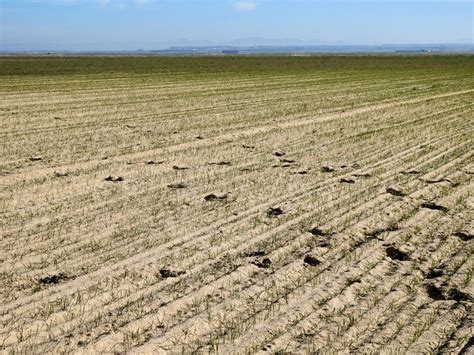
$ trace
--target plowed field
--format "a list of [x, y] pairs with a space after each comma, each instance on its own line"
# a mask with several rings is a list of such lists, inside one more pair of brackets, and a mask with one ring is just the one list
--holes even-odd
[[421, 57], [331, 57], [25, 58], [0, 58], [1, 213], [2, 219], [0, 258], [0, 351], [7, 353], [183, 352], [254, 353], [262, 352], [465, 353], [473, 343], [474, 198], [473, 194], [474, 62], [470, 56]]

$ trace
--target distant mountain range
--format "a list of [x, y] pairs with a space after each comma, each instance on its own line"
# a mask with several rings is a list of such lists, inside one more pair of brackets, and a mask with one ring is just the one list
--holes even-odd
[[[301, 43], [286, 44], [289, 40], [274, 40], [270, 41], [257, 38], [248, 38], [233, 41], [222, 45], [217, 45], [212, 43], [204, 42], [196, 44], [186, 43], [180, 46], [168, 46], [170, 47], [157, 46], [154, 50], [152, 45], [148, 45], [142, 49], [110, 50], [101, 50], [99, 46], [95, 46], [88, 50], [62, 50], [57, 46], [51, 46], [49, 50], [24, 50], [17, 47], [4, 47], [0, 52], [4, 54], [32, 54], [34, 53], [43, 54], [153, 54], [157, 55], [162, 54], [261, 54], [267, 53], [298, 54], [325, 53], [342, 54], [359, 53], [474, 53], [474, 43], [422, 44], [391, 44], [369, 45], [325, 44], [315, 45], [307, 44], [302, 41], [294, 40]], [[130, 44], [125, 47], [130, 49]]]
[[297, 54], [312, 53], [474, 53], [474, 44], [386, 44], [384, 45], [289, 45], [283, 46], [279, 45], [231, 46], [193, 46], [171, 47], [167, 49], [155, 50], [148, 51], [152, 53], [205, 53], [209, 54], [218, 53], [227, 53], [231, 54], [242, 53], [287, 53], [285, 54], [293, 53]]

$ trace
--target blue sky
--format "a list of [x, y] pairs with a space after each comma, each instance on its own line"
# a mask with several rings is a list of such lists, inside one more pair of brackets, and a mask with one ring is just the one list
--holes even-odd
[[162, 48], [174, 45], [225, 44], [346, 44], [415, 43], [473, 43], [474, 29], [474, 1], [433, 0], [429, 1], [396, 1], [380, 0], [376, 1], [336, 0], [169, 0], [0, 0], [1, 6], [0, 24], [1, 30], [1, 49], [16, 50], [54, 49], [75, 50], [126, 50]]

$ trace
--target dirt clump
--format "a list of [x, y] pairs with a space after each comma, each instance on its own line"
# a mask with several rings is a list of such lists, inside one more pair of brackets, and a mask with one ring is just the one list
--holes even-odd
[[400, 188], [392, 186], [386, 188], [386, 192], [394, 196], [402, 197], [407, 195], [406, 194], [406, 193], [401, 190]]
[[420, 171], [415, 169], [410, 169], [412, 170], [403, 171], [402, 174], [407, 175], [417, 175], [422, 173]]
[[434, 300], [440, 301], [441, 300], [446, 300], [446, 298], [441, 287], [439, 287], [432, 283], [429, 283], [425, 284], [425, 290], [430, 298]]
[[432, 210], [436, 210], [444, 212], [448, 212], [450, 210], [446, 207], [432, 202], [426, 201], [421, 204], [422, 209], [423, 208], [424, 208]]
[[321, 264], [321, 261], [317, 259], [317, 258], [312, 255], [306, 255], [303, 260], [304, 264], [311, 266], [317, 266]]
[[372, 177], [372, 174], [370, 173], [356, 173], [352, 175], [355, 177], [368, 178]]
[[63, 281], [66, 281], [70, 279], [70, 277], [65, 274], [61, 272], [56, 274], [46, 276], [39, 279], [38, 282], [43, 285], [57, 284]]
[[459, 302], [472, 302], [472, 298], [469, 294], [465, 293], [454, 287], [452, 287], [446, 292], [444, 291], [442, 286], [438, 286], [432, 282], [425, 284], [425, 289], [431, 299], [439, 301], [442, 300], [447, 300]]
[[224, 161], [214, 161], [208, 162], [208, 165], [214, 165], [223, 166], [227, 166], [231, 165], [231, 162], [226, 160], [222, 160]]
[[265, 256], [266, 254], [267, 253], [263, 250], [259, 250], [255, 251], [251, 251], [243, 253], [244, 256], [247, 257], [254, 257]]
[[179, 170], [177, 171], [183, 170], [187, 170], [191, 168], [186, 166], [181, 166], [176, 165], [172, 166], [173, 171], [174, 170]]
[[309, 232], [310, 233], [316, 236], [329, 236], [333, 234], [334, 233], [331, 233], [326, 230], [325, 230], [320, 227], [314, 227], [310, 229]]
[[330, 172], [334, 172], [336, 170], [334, 166], [330, 165], [326, 165], [321, 168], [321, 171], [326, 173]]
[[260, 268], [268, 268], [270, 267], [272, 263], [270, 259], [268, 258], [264, 258], [261, 260], [253, 260], [251, 263], [256, 266]]
[[54, 175], [57, 177], [65, 177], [69, 175], [69, 173], [67, 172], [56, 172], [55, 170]]
[[227, 193], [223, 194], [216, 194], [213, 193], [206, 195], [204, 198], [205, 201], [221, 201], [227, 199], [228, 195]]
[[267, 215], [270, 217], [276, 217], [281, 215], [285, 213], [284, 212], [280, 207], [270, 207], [267, 212]]
[[355, 184], [355, 180], [351, 178], [341, 178], [340, 181], [341, 183], [354, 184]]
[[393, 260], [404, 261], [408, 260], [409, 258], [408, 254], [402, 251], [395, 247], [391, 246], [390, 246], [386, 248], [386, 252], [387, 256]]
[[438, 278], [444, 275], [444, 271], [441, 269], [433, 269], [429, 271], [426, 276], [427, 279], [433, 279]]
[[182, 189], [187, 187], [187, 185], [183, 183], [171, 183], [173, 184], [168, 184], [167, 186], [168, 188], [177, 189]]
[[104, 181], [115, 182], [120, 182], [124, 181], [124, 178], [120, 176], [114, 176], [111, 175], [107, 176], [104, 180]]
[[435, 184], [445, 182], [452, 183], [452, 180], [446, 178], [442, 178], [440, 179], [422, 179], [423, 182], [430, 184]]
[[157, 161], [153, 160], [150, 160], [146, 161], [146, 164], [149, 165], [157, 165], [162, 164], [165, 162], [163, 161]]
[[180, 276], [186, 274], [186, 271], [173, 271], [169, 269], [160, 269], [159, 272], [161, 278], [175, 278]]
[[448, 300], [452, 300], [460, 302], [472, 302], [472, 297], [468, 294], [459, 290], [456, 288], [451, 288], [447, 291], [446, 296], [446, 297]]
[[465, 241], [469, 241], [473, 239], [473, 235], [467, 231], [461, 230], [463, 231], [455, 232], [457, 233], [453, 234], [462, 240]]

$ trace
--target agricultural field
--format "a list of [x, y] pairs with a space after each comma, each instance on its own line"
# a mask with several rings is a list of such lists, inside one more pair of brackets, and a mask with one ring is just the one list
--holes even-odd
[[460, 353], [473, 351], [474, 198], [473, 194], [474, 66], [473, 56], [386, 56], [235, 57], [0, 57], [1, 210], [0, 269], [0, 348], [2, 353], [189, 353], [193, 352], [242, 353]]

